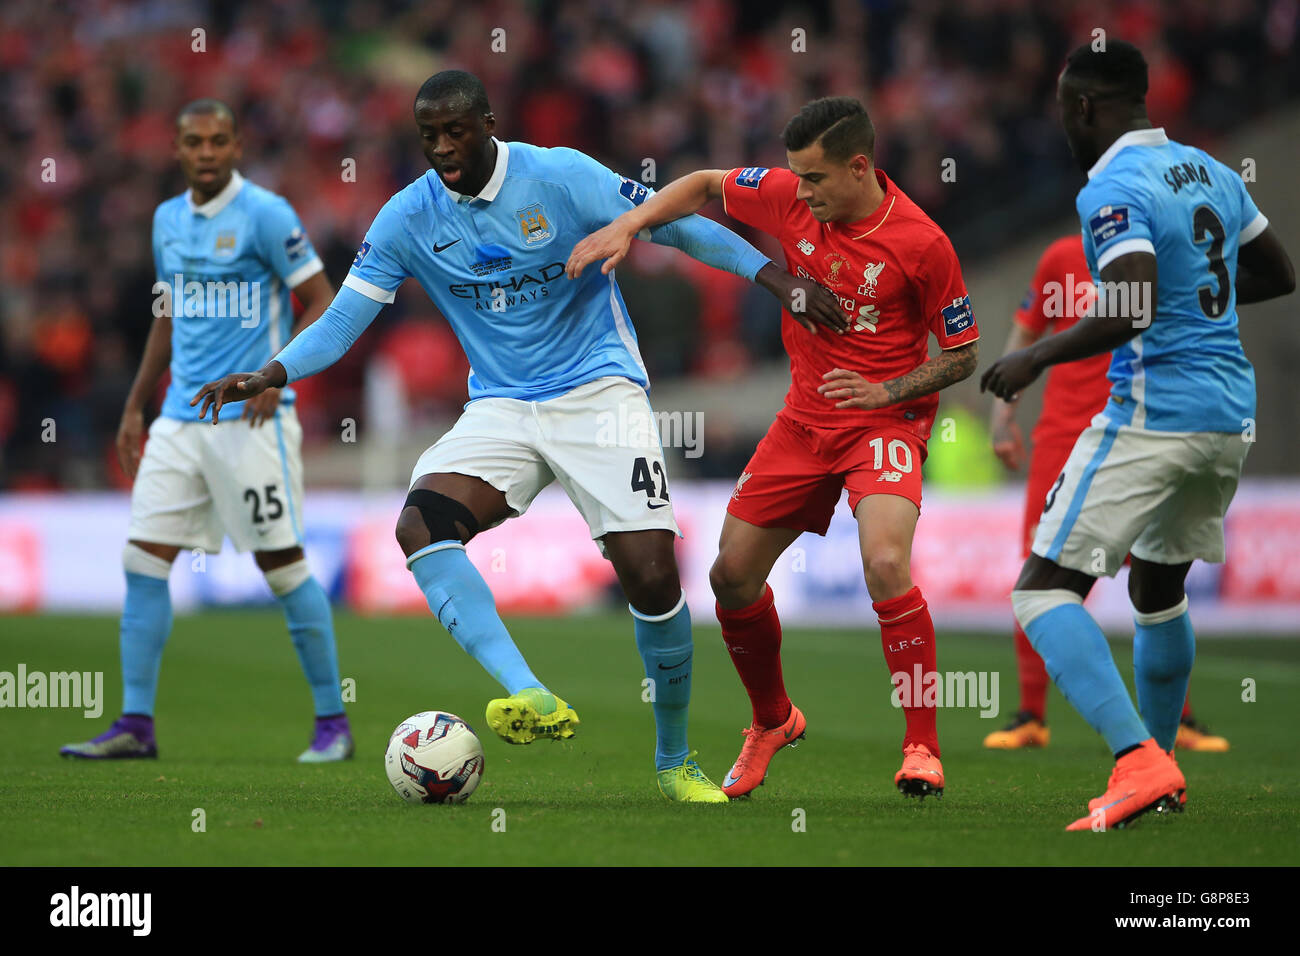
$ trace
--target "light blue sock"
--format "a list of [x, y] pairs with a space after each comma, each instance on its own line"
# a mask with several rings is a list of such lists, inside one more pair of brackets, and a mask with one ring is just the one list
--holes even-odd
[[1035, 649], [1043, 659], [1047, 671], [1068, 701], [1105, 740], [1113, 753], [1135, 746], [1151, 736], [1134, 706], [1117, 668], [1102, 631], [1080, 603], [1064, 603], [1041, 614], [1022, 626]]
[[173, 617], [167, 578], [126, 571], [126, 595], [120, 625], [119, 644], [124, 687], [123, 712], [153, 716], [162, 654], [172, 626]]
[[1180, 604], [1161, 612], [1135, 614], [1136, 629], [1134, 638], [1133, 655], [1138, 706], [1146, 725], [1161, 748], [1167, 751], [1173, 749], [1195, 655], [1195, 640], [1188, 612], [1188, 603], [1185, 597]]
[[337, 715], [344, 711], [341, 693], [339, 669], [330, 603], [321, 585], [312, 575], [287, 594], [276, 596], [283, 609], [292, 641], [311, 689], [316, 717]]
[[482, 576], [469, 560], [461, 542], [448, 540], [432, 544], [409, 557], [407, 563], [428, 602], [430, 609], [461, 647], [512, 695], [527, 687], [545, 687], [531, 671], [498, 615], [492, 594]]
[[687, 730], [693, 651], [693, 645], [690, 616], [684, 593], [677, 607], [664, 615], [645, 615], [628, 605], [634, 618], [635, 640], [653, 693], [652, 697], [657, 736], [655, 763], [657, 772], [680, 766], [688, 755]]

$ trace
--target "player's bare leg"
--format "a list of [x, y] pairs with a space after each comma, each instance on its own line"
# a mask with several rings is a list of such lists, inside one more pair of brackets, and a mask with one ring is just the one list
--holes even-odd
[[153, 758], [157, 756], [153, 711], [162, 654], [172, 626], [172, 615], [168, 584], [172, 563], [180, 550], [178, 546], [131, 539], [122, 553], [127, 583], [127, 594], [121, 619], [119, 645], [124, 688], [123, 711], [106, 732], [88, 741], [64, 746], [59, 752], [63, 756], [93, 759]]
[[855, 511], [865, 580], [880, 622], [882, 647], [892, 682], [901, 698], [906, 721], [902, 766], [893, 779], [901, 794], [923, 798], [928, 795], [942, 796], [945, 784], [937, 735], [936, 706], [925, 706], [922, 690], [926, 676], [937, 671], [934, 627], [923, 595], [913, 583], [910, 572], [912, 542], [920, 510], [912, 500], [894, 494], [874, 494], [861, 499]]
[[1186, 783], [1173, 758], [1159, 747], [1133, 705], [1104, 636], [1082, 605], [1095, 580], [1092, 576], [1059, 565], [1036, 554], [1030, 554], [1012, 593], [1016, 615], [1064, 697], [1106, 741], [1117, 759], [1105, 793], [1089, 802], [1090, 815], [1069, 824], [1068, 830], [1108, 829], [1118, 827], [1150, 810], [1182, 809]]
[[643, 661], [656, 724], [655, 762], [659, 789], [666, 798], [679, 802], [726, 803], [728, 798], [701, 771], [688, 744], [687, 729], [693, 662], [693, 642], [690, 617], [674, 552], [675, 534], [662, 528], [609, 533], [601, 539], [629, 603], [638, 651]]
[[724, 519], [718, 555], [710, 572], [710, 582], [717, 601], [716, 611], [728, 651], [751, 700], [753, 715], [751, 726], [742, 731], [746, 739], [738, 758], [725, 779], [723, 790], [730, 798], [746, 795], [764, 782], [772, 756], [784, 746], [794, 746], [805, 736], [806, 722], [802, 712], [790, 701], [784, 686], [780, 653], [781, 631], [772, 591], [766, 580], [778, 558], [802, 532], [796, 529], [759, 527], [728, 513]]
[[350, 758], [355, 750], [342, 700], [331, 607], [325, 591], [312, 575], [301, 546], [270, 551], [254, 551], [254, 559], [283, 610], [290, 635], [301, 666], [312, 692], [315, 720], [311, 743], [299, 756], [298, 761], [304, 763], [336, 762]]
[[462, 648], [504, 687], [508, 696], [488, 702], [487, 723], [507, 742], [526, 745], [539, 737], [561, 739], [572, 737], [579, 718], [569, 705], [551, 693], [532, 673], [499, 617], [489, 587], [465, 554], [464, 546], [481, 528], [503, 520], [513, 513], [503, 493], [478, 477], [454, 473], [435, 473], [422, 476], [414, 483], [397, 523], [396, 536], [433, 613]]

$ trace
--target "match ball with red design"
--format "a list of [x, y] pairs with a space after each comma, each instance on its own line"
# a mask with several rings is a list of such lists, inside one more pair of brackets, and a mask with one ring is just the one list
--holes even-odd
[[401, 723], [392, 734], [385, 756], [385, 766], [389, 781], [400, 796], [412, 803], [461, 803], [468, 799], [482, 779], [485, 759], [481, 742], [469, 725], [456, 715], [439, 711], [429, 711], [416, 714]]

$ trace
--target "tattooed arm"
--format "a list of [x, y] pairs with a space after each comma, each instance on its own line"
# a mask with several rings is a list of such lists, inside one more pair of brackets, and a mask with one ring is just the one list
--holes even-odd
[[965, 345], [944, 351], [905, 375], [880, 383], [869, 382], [858, 373], [837, 368], [823, 376], [825, 382], [817, 390], [829, 400], [837, 401], [836, 408], [876, 409], [909, 401], [941, 390], [970, 376], [976, 367], [978, 356], [978, 341], [973, 341]]

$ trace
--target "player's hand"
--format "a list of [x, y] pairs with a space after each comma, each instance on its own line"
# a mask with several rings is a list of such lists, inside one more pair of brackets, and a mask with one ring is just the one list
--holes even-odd
[[980, 385], [981, 392], [987, 391], [1006, 401], [1014, 401], [1022, 390], [1034, 381], [1041, 373], [1042, 369], [1037, 360], [1033, 346], [1002, 356], [981, 376]]
[[246, 401], [244, 407], [241, 419], [248, 419], [250, 423], [250, 428], [255, 428], [265, 422], [272, 420], [281, 399], [282, 389], [274, 387], [267, 387], [262, 393]]
[[817, 334], [819, 325], [842, 335], [851, 327], [851, 320], [844, 312], [835, 296], [815, 281], [797, 277], [770, 262], [755, 277], [755, 282], [763, 286], [777, 298], [793, 319], [813, 334]]
[[234, 373], [226, 376], [219, 380], [203, 384], [190, 403], [192, 407], [202, 401], [198, 419], [202, 420], [211, 406], [213, 414], [213, 424], [218, 423], [220, 409], [228, 402], [237, 402], [259, 395], [268, 388], [268, 380], [259, 372], [253, 373]]
[[995, 408], [991, 425], [992, 445], [995, 454], [1006, 468], [1011, 471], [1018, 471], [1024, 462], [1025, 450], [1022, 432], [1014, 417], [1014, 407], [1000, 403]]
[[634, 234], [615, 221], [588, 235], [575, 246], [570, 255], [566, 267], [566, 273], [569, 279], [577, 279], [586, 267], [597, 260], [606, 259], [601, 268], [602, 275], [608, 275], [628, 254]]
[[144, 432], [143, 411], [127, 409], [123, 412], [116, 438], [116, 448], [119, 462], [126, 476], [133, 480], [137, 473], [142, 454], [142, 441]]
[[870, 410], [881, 408], [894, 403], [893, 398], [881, 383], [872, 383], [856, 372], [837, 368], [823, 375], [824, 383], [818, 387], [818, 392], [828, 399], [837, 401], [836, 408], [852, 408]]

